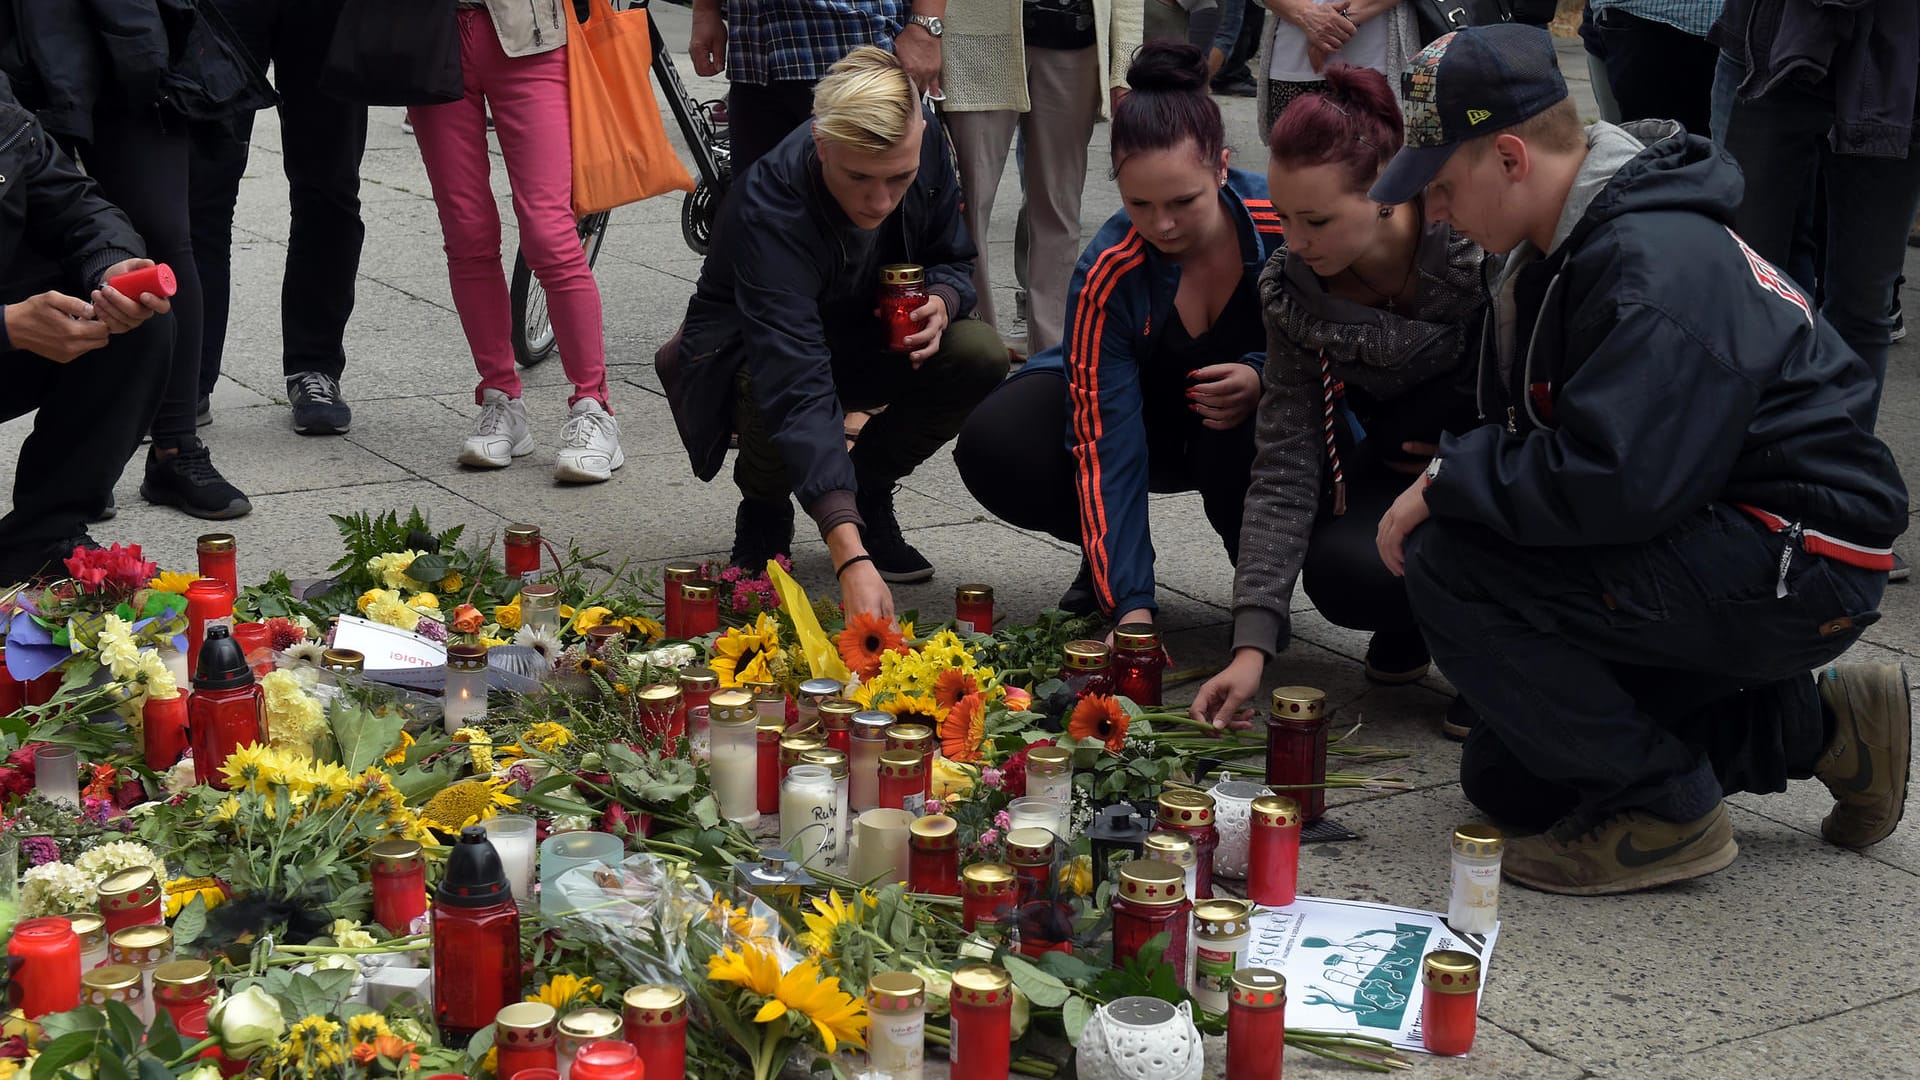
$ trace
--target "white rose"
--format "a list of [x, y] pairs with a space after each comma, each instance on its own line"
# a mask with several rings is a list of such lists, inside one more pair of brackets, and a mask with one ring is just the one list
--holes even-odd
[[226, 996], [214, 1005], [207, 1018], [210, 1031], [217, 1035], [226, 1056], [239, 1059], [250, 1058], [276, 1045], [287, 1029], [287, 1023], [278, 1000], [256, 984], [238, 994]]

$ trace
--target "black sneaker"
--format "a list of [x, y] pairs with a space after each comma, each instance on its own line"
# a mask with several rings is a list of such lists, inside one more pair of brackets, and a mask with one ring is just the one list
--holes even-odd
[[1422, 635], [1418, 629], [1401, 631], [1380, 631], [1372, 636], [1365, 656], [1364, 671], [1368, 680], [1385, 685], [1401, 685], [1415, 682], [1425, 676], [1430, 666], [1430, 657]]
[[873, 491], [856, 492], [856, 507], [866, 525], [863, 536], [867, 551], [882, 579], [890, 583], [916, 583], [928, 580], [935, 574], [932, 564], [905, 539], [896, 517], [893, 504], [894, 485], [886, 484]]
[[795, 516], [791, 500], [778, 501], [743, 498], [736, 512], [735, 539], [728, 564], [756, 574], [764, 573], [768, 562], [777, 555], [790, 555]]
[[1093, 585], [1090, 563], [1083, 557], [1079, 569], [1073, 582], [1057, 603], [1059, 609], [1073, 615], [1090, 615], [1096, 613], [1099, 609], [1097, 597]]
[[287, 389], [292, 408], [294, 431], [304, 435], [324, 435], [345, 434], [351, 427], [351, 409], [342, 397], [338, 380], [324, 373], [308, 371], [286, 377]]
[[101, 545], [89, 535], [83, 532], [36, 549], [23, 551], [0, 551], [0, 592], [15, 584], [52, 581], [66, 576], [64, 560], [71, 556], [75, 548], [98, 549]]
[[1251, 74], [1243, 70], [1234, 77], [1214, 80], [1211, 85], [1212, 92], [1217, 95], [1247, 98], [1257, 97], [1258, 84]]
[[198, 439], [189, 439], [175, 454], [160, 457], [157, 447], [149, 451], [141, 494], [150, 503], [175, 507], [192, 516], [213, 520], [231, 519], [246, 515], [253, 508], [246, 496], [223, 478], [211, 463], [210, 452]]
[[1895, 583], [1904, 582], [1908, 580], [1911, 574], [1911, 567], [1903, 557], [1896, 553], [1893, 557], [1894, 563], [1893, 567], [1889, 572], [1889, 583]]
[[210, 396], [201, 396], [198, 401], [196, 412], [196, 427], [211, 426], [212, 418]]
[[114, 494], [110, 491], [106, 496], [103, 505], [89, 517], [89, 522], [98, 523], [110, 520], [117, 516], [117, 504]]
[[1440, 730], [1444, 736], [1457, 740], [1465, 740], [1471, 732], [1478, 720], [1477, 713], [1463, 697], [1457, 695], [1450, 704], [1447, 712], [1440, 724]]

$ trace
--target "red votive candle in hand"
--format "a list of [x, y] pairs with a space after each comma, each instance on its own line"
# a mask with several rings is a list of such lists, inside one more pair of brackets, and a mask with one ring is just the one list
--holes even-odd
[[162, 298], [169, 298], [177, 294], [177, 280], [175, 274], [167, 264], [163, 263], [148, 267], [119, 274], [107, 280], [106, 285], [137, 301], [142, 294], [149, 293]]

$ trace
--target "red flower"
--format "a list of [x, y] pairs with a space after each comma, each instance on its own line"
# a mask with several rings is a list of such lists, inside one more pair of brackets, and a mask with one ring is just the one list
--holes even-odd
[[1026, 794], [1028, 757], [1032, 749], [1055, 744], [1049, 739], [1035, 742], [1011, 756], [1001, 765], [1002, 777], [1000, 788], [1011, 798], [1022, 797]]
[[121, 780], [113, 792], [113, 801], [121, 810], [129, 810], [148, 800], [144, 784], [136, 779]]
[[71, 577], [88, 592], [101, 593], [129, 594], [145, 586], [158, 571], [158, 564], [143, 559], [140, 546], [115, 544], [109, 548], [92, 549], [76, 547], [65, 563]]
[[284, 652], [292, 646], [305, 640], [305, 629], [285, 618], [276, 617], [264, 621], [272, 649], [277, 652]]

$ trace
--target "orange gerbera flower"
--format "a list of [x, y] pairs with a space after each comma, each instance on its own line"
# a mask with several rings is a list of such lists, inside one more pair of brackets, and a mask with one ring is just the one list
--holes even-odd
[[391, 1034], [377, 1036], [372, 1042], [361, 1043], [355, 1047], [352, 1055], [355, 1062], [363, 1066], [372, 1065], [382, 1058], [406, 1068], [418, 1068], [421, 1056], [414, 1052], [415, 1044]]
[[902, 634], [892, 625], [891, 621], [871, 613], [859, 612], [850, 615], [845, 629], [838, 635], [837, 645], [842, 658], [849, 668], [865, 679], [870, 679], [879, 673], [882, 658], [887, 652], [907, 652]]
[[934, 692], [935, 700], [941, 709], [951, 709], [965, 697], [978, 692], [978, 683], [972, 675], [959, 668], [950, 668], [940, 674], [935, 684]]
[[1108, 751], [1117, 754], [1123, 749], [1130, 718], [1115, 698], [1101, 695], [1091, 695], [1084, 698], [1076, 705], [1069, 723], [1069, 733], [1076, 739], [1098, 739], [1104, 742]]
[[984, 737], [984, 709], [982, 696], [976, 692], [961, 697], [948, 712], [938, 730], [942, 754], [951, 761], [967, 763], [981, 760], [981, 747]]

